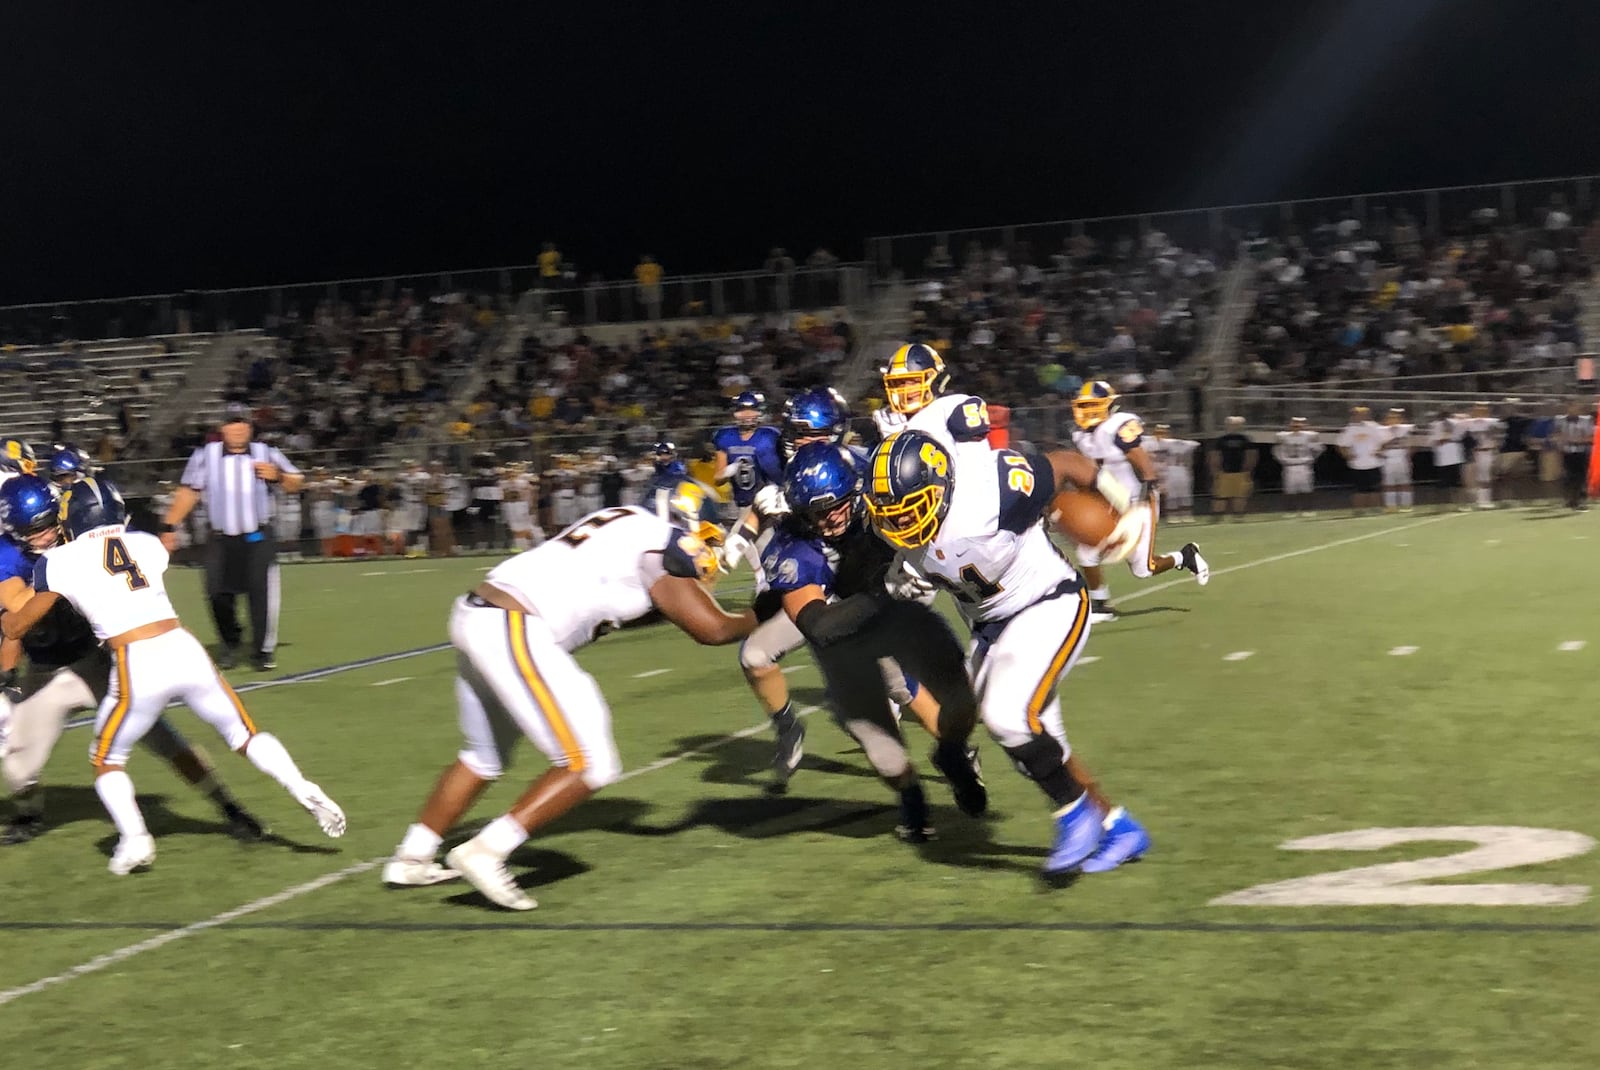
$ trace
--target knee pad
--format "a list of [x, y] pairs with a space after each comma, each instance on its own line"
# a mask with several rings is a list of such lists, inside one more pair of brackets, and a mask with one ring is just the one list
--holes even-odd
[[503, 769], [498, 755], [491, 753], [481, 754], [475, 750], [463, 749], [457, 755], [459, 761], [477, 777], [486, 781], [496, 781], [502, 775]]

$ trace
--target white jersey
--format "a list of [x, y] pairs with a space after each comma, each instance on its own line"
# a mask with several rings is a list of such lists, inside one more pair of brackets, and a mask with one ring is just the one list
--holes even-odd
[[1462, 437], [1464, 432], [1463, 421], [1448, 418], [1436, 420], [1430, 425], [1430, 435], [1433, 445], [1434, 461], [1435, 467], [1460, 465], [1464, 459]]
[[1399, 458], [1409, 458], [1413, 447], [1413, 438], [1414, 426], [1409, 424], [1384, 425], [1388, 437], [1382, 447], [1384, 458], [1386, 462]]
[[1389, 437], [1387, 430], [1371, 419], [1347, 424], [1340, 433], [1337, 442], [1340, 447], [1348, 451], [1347, 465], [1354, 470], [1369, 470], [1378, 468], [1382, 461], [1381, 452]]
[[1145, 441], [1144, 445], [1162, 475], [1170, 475], [1177, 469], [1186, 474], [1191, 471], [1193, 455], [1200, 445], [1197, 441], [1172, 438], [1157, 438]]
[[613, 629], [647, 614], [652, 608], [650, 590], [663, 576], [691, 571], [705, 544], [641, 508], [615, 507], [590, 514], [541, 545], [500, 563], [484, 579], [536, 612], [563, 649], [572, 652]]
[[917, 573], [953, 593], [965, 619], [972, 626], [1010, 618], [1035, 603], [1081, 581], [1075, 569], [1059, 554], [1040, 521], [1053, 499], [1054, 482], [1049, 471], [1037, 474], [1024, 456], [1014, 450], [990, 450], [986, 443], [965, 443], [952, 458], [954, 487], [946, 516], [935, 539], [929, 545], [904, 553], [904, 561]]
[[532, 481], [525, 475], [514, 475], [505, 478], [501, 484], [503, 499], [508, 511], [514, 506], [519, 506], [525, 509], [532, 503]]
[[1074, 429], [1072, 438], [1078, 451], [1098, 463], [1122, 485], [1132, 498], [1138, 499], [1141, 489], [1141, 478], [1126, 455], [1143, 444], [1143, 424], [1137, 416], [1128, 412], [1117, 412], [1090, 430]]
[[1313, 464], [1324, 448], [1319, 434], [1312, 431], [1280, 431], [1272, 453], [1281, 466], [1287, 467]]
[[123, 525], [110, 525], [91, 530], [67, 543], [47, 549], [36, 564], [33, 586], [36, 592], [54, 591], [69, 602], [89, 623], [100, 641], [148, 624], [178, 618], [163, 584], [170, 556], [157, 536], [129, 530]]
[[1477, 454], [1497, 452], [1504, 430], [1502, 422], [1491, 417], [1471, 417], [1458, 422], [1462, 431], [1472, 436], [1473, 448]]
[[953, 454], [959, 443], [986, 442], [990, 427], [987, 406], [982, 399], [972, 395], [953, 393], [940, 396], [906, 420], [905, 427], [930, 435], [949, 453]]

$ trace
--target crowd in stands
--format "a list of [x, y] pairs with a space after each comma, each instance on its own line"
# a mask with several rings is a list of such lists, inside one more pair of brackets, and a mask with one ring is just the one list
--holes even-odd
[[1219, 269], [1227, 257], [1180, 248], [1161, 230], [1102, 241], [1083, 233], [1066, 240], [1058, 251], [1042, 257], [1026, 241], [1005, 249], [968, 245], [958, 264], [944, 245], [936, 246], [925, 265], [925, 277], [915, 282], [912, 338], [932, 344], [962, 371], [962, 388], [1007, 406], [1063, 402], [1087, 379], [1108, 378], [1128, 397], [1180, 388], [1177, 368], [1196, 350], [1217, 301]]
[[1600, 222], [1581, 226], [1559, 198], [1522, 226], [1505, 223], [1492, 208], [1446, 224], [1440, 237], [1428, 237], [1417, 221], [1405, 213], [1374, 212], [1365, 226], [1351, 213], [1285, 238], [1255, 240], [1249, 250], [1257, 262], [1255, 307], [1241, 338], [1239, 372], [1244, 385], [1264, 388], [1284, 384], [1330, 384], [1432, 374], [1460, 375], [1449, 389], [1494, 390], [1493, 383], [1474, 374], [1493, 369], [1536, 367], [1569, 362], [1584, 346], [1577, 288], [1589, 278], [1600, 241]]

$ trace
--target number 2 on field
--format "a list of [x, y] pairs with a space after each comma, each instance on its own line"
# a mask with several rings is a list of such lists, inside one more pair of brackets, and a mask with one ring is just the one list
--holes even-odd
[[111, 537], [105, 541], [103, 564], [106, 571], [112, 575], [123, 575], [130, 590], [139, 590], [148, 587], [148, 581], [138, 566], [130, 556], [121, 538]]
[[1478, 846], [1453, 854], [1412, 861], [1378, 864], [1258, 885], [1211, 900], [1211, 905], [1274, 906], [1430, 906], [1453, 905], [1490, 906], [1569, 906], [1586, 901], [1589, 886], [1522, 883], [1421, 885], [1420, 881], [1550, 862], [1582, 855], [1595, 847], [1597, 841], [1578, 832], [1513, 826], [1446, 826], [1442, 827], [1373, 828], [1301, 838], [1282, 843], [1282, 849], [1305, 851], [1372, 851], [1408, 843], [1431, 841], [1467, 841]]

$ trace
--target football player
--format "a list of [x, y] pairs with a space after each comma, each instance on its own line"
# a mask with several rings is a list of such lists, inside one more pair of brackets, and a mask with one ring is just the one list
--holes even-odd
[[34, 474], [37, 466], [36, 456], [31, 446], [19, 438], [6, 438], [0, 441], [0, 485], [14, 476], [24, 474]]
[[504, 466], [501, 476], [504, 501], [503, 506], [505, 521], [510, 534], [513, 548], [519, 552], [527, 550], [544, 541], [543, 531], [534, 523], [532, 508], [535, 497], [534, 487], [528, 476], [527, 467], [523, 462], [513, 462]]
[[947, 392], [952, 375], [942, 358], [932, 347], [921, 342], [900, 346], [882, 372], [887, 408], [874, 413], [875, 421], [884, 436], [906, 427], [922, 431], [939, 441], [947, 451], [953, 451], [957, 443], [987, 440], [990, 428], [987, 404], [981, 399], [967, 394]]
[[59, 511], [59, 545], [46, 547], [34, 568], [32, 595], [21, 608], [0, 618], [5, 639], [23, 639], [65, 600], [87, 620], [95, 637], [111, 649], [114, 665], [96, 720], [90, 755], [96, 774], [95, 789], [121, 835], [108, 867], [113, 875], [124, 875], [153, 864], [156, 852], [125, 767], [133, 746], [147, 734], [169, 702], [179, 698], [220, 733], [229, 744], [284, 787], [330, 837], [344, 834], [345, 815], [319, 787], [305, 778], [277, 737], [258, 730], [234, 691], [226, 684], [198, 639], [181, 626], [163, 585], [169, 555], [157, 536], [127, 529], [124, 499], [110, 482], [88, 477], [64, 490]]
[[681, 483], [690, 479], [686, 463], [679, 456], [674, 442], [663, 440], [655, 443], [652, 452], [653, 475], [645, 491], [643, 504], [663, 519], [669, 519], [668, 503]]
[[[1051, 801], [1055, 825], [1054, 843], [1042, 866], [1048, 878], [1103, 871], [1138, 858], [1150, 847], [1148, 833], [1121, 808], [1111, 807], [1067, 741], [1056, 687], [1082, 654], [1091, 627], [1091, 598], [1086, 582], [1056, 550], [1041, 522], [1061, 488], [1099, 486], [1099, 471], [1085, 455], [1063, 450], [1031, 454], [966, 446], [952, 456], [931, 436], [908, 428], [886, 438], [874, 452], [865, 495], [869, 517], [880, 536], [900, 551], [890, 582], [898, 570], [951, 591], [972, 633], [968, 664], [984, 726], [1017, 766]], [[1110, 556], [1126, 552], [1147, 524], [1131, 495], [1114, 496], [1111, 502], [1125, 517], [1103, 548]]]
[[1388, 435], [1382, 446], [1382, 484], [1383, 504], [1386, 512], [1411, 511], [1414, 502], [1413, 477], [1414, 427], [1404, 422], [1404, 409], [1390, 407], [1385, 416], [1384, 427]]
[[[640, 507], [612, 507], [589, 515], [536, 548], [501, 562], [471, 593], [456, 600], [448, 625], [458, 664], [455, 692], [464, 744], [454, 763], [445, 770], [381, 874], [390, 886], [428, 886], [463, 876], [495, 904], [516, 911], [536, 907], [505, 868], [506, 858], [538, 830], [616, 780], [623, 770], [611, 729], [611, 714], [596, 682], [571, 655], [610, 630], [658, 611], [703, 645], [720, 645], [740, 641], [757, 623], [751, 610], [729, 615], [716, 604], [703, 583], [716, 575], [716, 559], [709, 544], [721, 538], [716, 524], [700, 519], [706, 496], [696, 484], [684, 482], [672, 497], [673, 524]], [[446, 855], [444, 867], [434, 860], [444, 836], [503, 771], [517, 735], [526, 736], [552, 763], [506, 812]]]
[[[1156, 527], [1159, 518], [1158, 473], [1154, 462], [1144, 447], [1144, 425], [1134, 413], [1118, 411], [1118, 395], [1107, 381], [1086, 382], [1073, 402], [1074, 423], [1073, 442], [1081, 454], [1095, 462], [1119, 484], [1127, 498], [1147, 501], [1151, 506], [1149, 520], [1139, 546], [1127, 561], [1134, 576], [1145, 579], [1177, 567], [1192, 573], [1202, 586], [1209, 582], [1209, 568], [1196, 542], [1185, 543], [1178, 552], [1161, 554], [1155, 552]], [[1079, 545], [1076, 558], [1090, 589], [1091, 612], [1097, 624], [1116, 620], [1098, 548]]]
[[68, 443], [54, 445], [46, 468], [49, 479], [59, 487], [65, 486], [84, 476], [96, 474], [96, 467], [87, 451]]
[[[800, 446], [787, 470], [783, 492], [793, 511], [778, 525], [762, 559], [771, 589], [781, 601], [784, 618], [798, 635], [809, 635], [816, 614], [825, 614], [830, 604], [862, 593], [881, 594], [893, 551], [874, 536], [862, 510], [861, 475], [856, 457], [845, 447], [825, 441]], [[910, 704], [922, 691], [892, 657], [878, 656], [874, 667], [882, 682], [859, 691], [860, 654], [817, 651], [837, 723], [858, 742], [883, 781], [900, 796], [900, 822], [896, 833], [905, 842], [922, 843], [933, 837], [925, 795], [901, 733], [894, 707]], [[935, 763], [962, 765], [951, 785], [978, 794], [966, 798], [963, 807], [976, 815], [986, 807], [986, 796], [974, 751], [946, 751], [936, 745]], [[959, 649], [945, 627], [923, 624], [932, 648], [918, 655], [924, 664], [940, 645], [947, 647], [945, 685], [969, 693], [964, 677], [950, 670], [960, 664]]]
[[1169, 425], [1160, 422], [1155, 427], [1154, 439], [1146, 444], [1146, 448], [1158, 468], [1163, 511], [1173, 523], [1193, 523], [1193, 493], [1192, 460], [1200, 445], [1198, 441], [1172, 438]]
[[[68, 604], [58, 604], [41, 624], [20, 641], [0, 640], [0, 687], [12, 692], [8, 742], [0, 748], [0, 772], [17, 808], [0, 840], [5, 845], [25, 843], [44, 831], [44, 795], [39, 776], [73, 711], [96, 708], [105, 696], [112, 664], [110, 653], [98, 643], [86, 620]], [[7, 482], [0, 491], [0, 606], [9, 612], [21, 609], [32, 595], [31, 581], [39, 554], [58, 540], [59, 505], [56, 493], [35, 475]], [[144, 745], [171, 765], [179, 777], [206, 795], [221, 813], [231, 834], [247, 842], [265, 836], [264, 826], [232, 797], [204, 752], [190, 745], [162, 715], [143, 739]], [[26, 654], [27, 668], [19, 675], [17, 667], [20, 654]]]
[[1493, 509], [1492, 488], [1496, 458], [1505, 428], [1504, 423], [1493, 416], [1491, 407], [1486, 401], [1473, 404], [1469, 415], [1463, 422], [1463, 429], [1471, 439], [1470, 459], [1466, 469], [1470, 488], [1478, 509]]
[[764, 486], [780, 483], [783, 478], [782, 439], [777, 428], [761, 424], [764, 397], [759, 393], [747, 391], [736, 396], [732, 405], [734, 423], [715, 432], [711, 440], [716, 450], [715, 463], [717, 485], [731, 485], [734, 506], [741, 511], [750, 507], [758, 490]]
[[[1272, 453], [1282, 469], [1282, 486], [1288, 512], [1296, 510], [1293, 499], [1309, 495], [1314, 491], [1314, 464], [1323, 447], [1319, 435], [1309, 429], [1306, 418], [1298, 416], [1291, 418], [1287, 430], [1278, 432]], [[1310, 510], [1300, 510], [1300, 516], [1311, 516]]]
[[1388, 433], [1372, 419], [1370, 409], [1362, 404], [1350, 409], [1350, 421], [1341, 431], [1336, 442], [1350, 472], [1352, 488], [1351, 500], [1353, 510], [1358, 512], [1378, 506], [1381, 482], [1382, 449], [1389, 437]]

